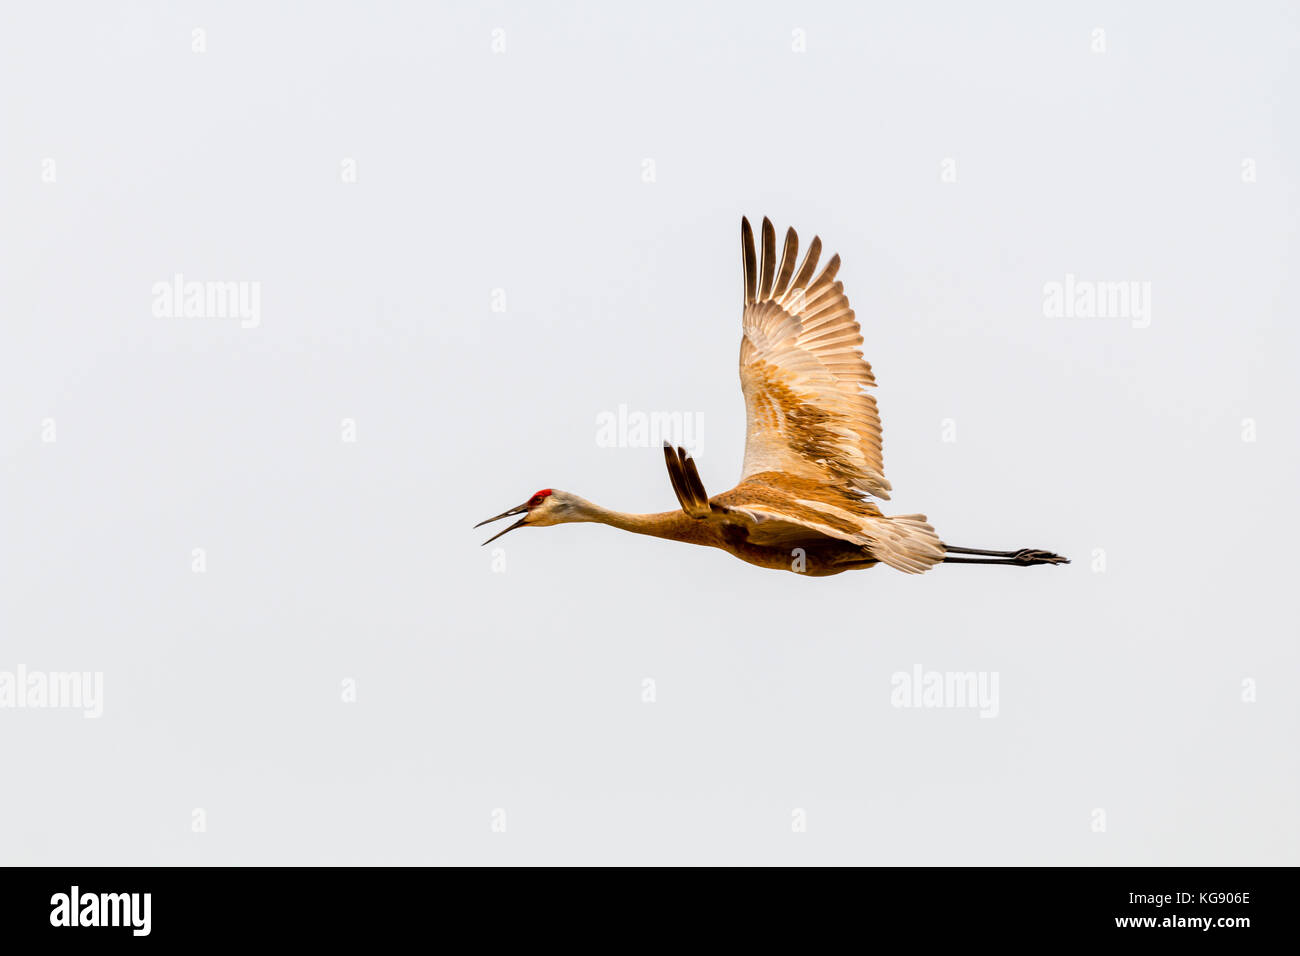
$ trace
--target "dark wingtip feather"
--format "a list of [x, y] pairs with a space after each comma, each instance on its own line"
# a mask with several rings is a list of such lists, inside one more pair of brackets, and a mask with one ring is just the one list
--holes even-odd
[[761, 238], [762, 242], [759, 282], [757, 296], [758, 300], [765, 301], [770, 297], [776, 262], [775, 250], [776, 242], [774, 226], [769, 218], [764, 217], [762, 224]]
[[779, 300], [786, 291], [795, 266], [798, 249], [798, 239], [797, 234], [793, 228], [788, 228], [784, 242], [784, 246], [780, 265], [772, 292], [772, 297]]
[[807, 291], [821, 253], [821, 241], [818, 236], [814, 236], [806, 252], [802, 263], [790, 285], [791, 289], [801, 289]]
[[745, 305], [754, 304], [757, 281], [757, 267], [753, 231], [747, 218], [742, 217], [742, 247]]
[[833, 281], [840, 267], [841, 261], [839, 255], [835, 254], [830, 259], [821, 273], [808, 289], [810, 293], [830, 285]]

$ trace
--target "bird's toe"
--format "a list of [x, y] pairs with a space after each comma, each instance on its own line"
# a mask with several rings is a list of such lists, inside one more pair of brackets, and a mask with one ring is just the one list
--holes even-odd
[[1016, 553], [1012, 560], [1019, 564], [1027, 566], [1038, 564], [1066, 564], [1070, 563], [1068, 559], [1054, 553], [1039, 549], [1024, 549]]

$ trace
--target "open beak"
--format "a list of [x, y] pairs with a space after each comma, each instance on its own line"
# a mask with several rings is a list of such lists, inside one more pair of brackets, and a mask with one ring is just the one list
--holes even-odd
[[523, 513], [524, 517], [485, 541], [483, 545], [488, 544], [507, 533], [526, 524], [527, 520], [527, 505], [523, 504], [493, 517], [478, 523], [475, 528], [504, 518]]

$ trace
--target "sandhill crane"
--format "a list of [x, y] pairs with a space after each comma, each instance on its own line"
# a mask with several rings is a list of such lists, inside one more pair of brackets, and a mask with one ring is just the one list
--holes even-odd
[[778, 264], [773, 223], [764, 218], [758, 255], [748, 219], [741, 224], [744, 289], [740, 374], [749, 424], [740, 484], [727, 492], [709, 497], [693, 460], [684, 450], [665, 444], [664, 455], [680, 509], [652, 515], [615, 512], [558, 489], [543, 489], [518, 506], [475, 526], [521, 514], [521, 519], [486, 541], [485, 545], [516, 528], [591, 521], [636, 533], [719, 548], [753, 565], [821, 577], [884, 563], [903, 572], [920, 573], [940, 563], [989, 564], [1019, 566], [1069, 563], [1066, 558], [1040, 549], [1001, 551], [961, 548], [943, 544], [923, 514], [884, 516], [872, 499], [888, 499], [891, 486], [883, 474], [881, 428], [875, 398], [865, 390], [877, 383], [859, 348], [864, 339], [837, 275], [841, 259], [835, 254], [814, 279], [822, 244], [815, 236], [797, 270], [798, 236], [789, 228]]

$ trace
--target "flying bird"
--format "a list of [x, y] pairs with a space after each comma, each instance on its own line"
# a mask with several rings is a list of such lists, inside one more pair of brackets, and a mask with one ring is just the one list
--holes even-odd
[[609, 510], [568, 492], [547, 488], [534, 493], [526, 502], [474, 527], [511, 516], [523, 516], [483, 544], [517, 528], [584, 522], [603, 524], [631, 532], [722, 549], [753, 565], [822, 577], [882, 563], [906, 573], [921, 573], [941, 563], [1025, 566], [1069, 563], [1065, 557], [1037, 548], [1003, 551], [961, 548], [943, 543], [923, 514], [883, 515], [875, 500], [888, 500], [891, 487], [883, 471], [881, 426], [875, 399], [867, 390], [877, 385], [871, 367], [862, 357], [863, 338], [841, 282], [836, 280], [841, 258], [835, 254], [814, 277], [823, 245], [815, 236], [797, 268], [799, 241], [794, 229], [787, 230], [778, 260], [774, 225], [764, 218], [759, 251], [748, 219], [741, 224], [744, 297], [739, 371], [749, 421], [741, 479], [732, 490], [709, 497], [691, 455], [666, 443], [663, 452], [679, 509], [655, 514], [632, 514]]

